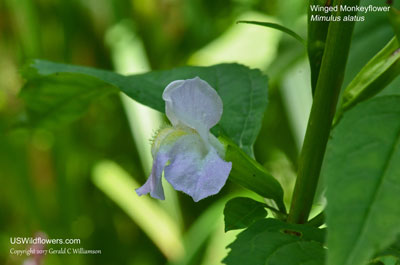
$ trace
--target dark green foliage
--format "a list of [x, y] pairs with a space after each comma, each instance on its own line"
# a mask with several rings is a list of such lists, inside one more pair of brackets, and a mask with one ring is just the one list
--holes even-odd
[[323, 265], [325, 252], [322, 244], [324, 240], [324, 231], [319, 229], [304, 225], [299, 225], [289, 224], [273, 219], [265, 219], [257, 222], [244, 231], [239, 234], [236, 240], [228, 246], [231, 250], [223, 262], [228, 265], [261, 265], [299, 265], [303, 264], [312, 265]]
[[229, 178], [232, 181], [250, 190], [251, 190], [265, 198], [273, 199], [277, 205], [282, 214], [287, 214], [283, 200], [283, 190], [279, 182], [262, 166], [254, 160], [252, 159], [242, 150], [228, 139], [220, 137], [220, 141], [222, 141], [226, 148], [225, 160], [232, 162], [232, 169]]
[[323, 173], [326, 179], [328, 204], [326, 212], [327, 224], [330, 230], [327, 243], [329, 250], [328, 265], [342, 264], [347, 265], [363, 265], [376, 253], [389, 246], [400, 232], [400, 209], [398, 205], [400, 190], [400, 96], [386, 96], [374, 99], [358, 105], [345, 114], [343, 118], [334, 131], [328, 147]]
[[399, 42], [400, 40], [400, 11], [394, 7], [391, 7], [389, 14], [389, 20], [391, 24], [396, 37]]
[[375, 255], [377, 257], [376, 259], [380, 260], [382, 257], [387, 258], [385, 257], [389, 257], [392, 259], [396, 259], [397, 261], [396, 265], [400, 263], [400, 237], [397, 237], [396, 241], [387, 248], [384, 250]]
[[23, 88], [21, 96], [25, 101], [26, 110], [28, 110], [29, 124], [35, 127], [56, 127], [75, 120], [80, 117], [88, 108], [93, 101], [107, 94], [118, 91], [115, 87], [90, 76], [81, 74], [61, 73], [49, 76], [44, 79], [35, 77], [29, 80]]
[[232, 199], [226, 203], [224, 210], [225, 228], [225, 232], [231, 230], [245, 228], [249, 226], [255, 222], [266, 217], [268, 212], [265, 209], [265, 204], [254, 200], [249, 198], [241, 197], [236, 198]]
[[320, 21], [311, 21], [311, 15], [328, 15], [322, 12], [312, 12], [309, 6], [313, 5], [330, 6], [329, 3], [332, 4], [332, 1], [322, 0], [309, 0], [307, 8], [308, 14], [308, 33], [307, 44], [308, 56], [310, 65], [311, 73], [311, 81], [313, 94], [315, 93], [315, 89], [317, 84], [318, 78], [324, 52], [326, 39], [330, 22]]

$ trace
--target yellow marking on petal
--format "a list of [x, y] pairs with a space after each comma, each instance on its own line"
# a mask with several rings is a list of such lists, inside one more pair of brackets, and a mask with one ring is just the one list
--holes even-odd
[[185, 135], [191, 134], [195, 134], [198, 133], [194, 130], [189, 128], [173, 127], [166, 127], [168, 128], [163, 128], [156, 132], [156, 135], [153, 140], [152, 147], [152, 155], [154, 159], [156, 157], [155, 156], [159, 149], [161, 145], [168, 145], [173, 143], [177, 141], [177, 139]]

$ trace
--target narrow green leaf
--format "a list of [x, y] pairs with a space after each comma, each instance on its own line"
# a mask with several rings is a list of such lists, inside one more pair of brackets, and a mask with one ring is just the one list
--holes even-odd
[[252, 225], [247, 229], [239, 234], [234, 242], [228, 246], [231, 250], [227, 257], [222, 261], [228, 265], [261, 265], [301, 265], [305, 264], [310, 265], [323, 265], [324, 261], [325, 251], [322, 245], [324, 238], [324, 231], [319, 229], [304, 225], [298, 225], [285, 223], [275, 219], [265, 219], [257, 222]]
[[266, 217], [268, 212], [265, 209], [265, 204], [254, 200], [249, 198], [242, 197], [238, 197], [228, 201], [225, 206], [224, 211], [225, 227], [225, 231], [233, 230], [238, 229], [245, 228], [249, 226], [255, 222]]
[[381, 91], [400, 74], [400, 53], [398, 41], [393, 37], [384, 48], [366, 64], [346, 88], [343, 94], [342, 111], [348, 110], [356, 104], [369, 98]]
[[287, 34], [299, 41], [301, 44], [305, 45], [305, 41], [302, 37], [292, 30], [286, 27], [279, 24], [269, 22], [251, 21], [241, 20], [243, 21], [239, 21], [236, 23], [243, 23], [257, 25], [272, 28], [278, 30]]
[[311, 11], [311, 6], [317, 5], [320, 6], [331, 6], [328, 4], [333, 2], [332, 1], [326, 0], [309, 0], [307, 8], [308, 8], [308, 29], [307, 48], [310, 65], [311, 73], [311, 81], [313, 94], [314, 94], [318, 79], [319, 72], [321, 65], [324, 52], [326, 39], [330, 22], [322, 21], [312, 21], [312, 16], [321, 15], [331, 15], [320, 11]]
[[207, 81], [218, 93], [224, 102], [224, 109], [222, 118], [219, 124], [213, 128], [213, 133], [217, 135], [223, 134], [228, 136], [241, 148], [248, 154], [252, 155], [252, 146], [259, 132], [267, 102], [267, 78], [258, 70], [250, 69], [242, 65], [234, 64], [222, 64], [209, 67], [182, 67], [164, 71], [156, 71], [143, 74], [124, 76], [112, 72], [85, 67], [68, 65], [36, 60], [24, 70], [23, 75], [28, 80], [21, 94], [27, 103], [27, 108], [33, 123], [38, 124], [55, 124], [60, 125], [60, 121], [70, 121], [82, 115], [88, 104], [102, 94], [120, 90], [135, 100], [159, 111], [164, 112], [165, 106], [161, 96], [163, 91], [168, 84], [175, 80], [193, 78], [197, 76]]
[[189, 228], [186, 232], [183, 237], [183, 241], [185, 250], [185, 254], [179, 260], [170, 262], [166, 265], [182, 265], [193, 264], [194, 261], [197, 255], [201, 251], [208, 241], [208, 240], [216, 230], [219, 228], [220, 222], [216, 222], [221, 218], [221, 213], [227, 198], [224, 198], [214, 203], [204, 211], [201, 215], [197, 217], [195, 221]]
[[325, 162], [322, 173], [326, 181], [328, 202], [326, 210], [326, 219], [329, 230], [327, 245], [329, 250], [328, 265], [365, 265], [374, 254], [385, 249], [396, 239], [396, 235], [400, 233], [400, 208], [398, 204], [400, 191], [400, 96], [385, 96], [373, 99], [358, 105], [346, 113], [334, 131], [328, 146]]
[[241, 149], [228, 139], [224, 137], [219, 137], [219, 140], [225, 145], [226, 149], [225, 160], [232, 162], [232, 169], [229, 178], [232, 181], [250, 190], [255, 192], [264, 198], [268, 198], [274, 200], [279, 210], [284, 214], [287, 214], [283, 200], [283, 190], [279, 182], [261, 165], [244, 153]]

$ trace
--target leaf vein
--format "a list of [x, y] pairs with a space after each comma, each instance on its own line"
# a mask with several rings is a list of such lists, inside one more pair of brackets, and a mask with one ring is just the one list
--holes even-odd
[[[400, 127], [397, 134], [397, 138], [394, 142], [394, 144], [388, 156], [387, 162], [385, 164], [380, 178], [376, 189], [375, 190], [373, 195], [368, 205], [371, 205], [367, 210], [364, 216], [366, 216], [362, 219], [362, 223], [359, 230], [360, 231], [359, 236], [356, 241], [355, 246], [353, 249], [357, 249], [362, 241], [361, 239], [365, 237], [364, 236], [366, 232], [367, 224], [369, 221], [369, 217], [371, 213], [375, 207], [375, 203], [376, 199], [378, 196], [382, 191], [382, 186], [385, 181], [385, 176], [392, 163], [393, 158], [396, 151], [400, 146]], [[349, 258], [345, 260], [347, 265], [349, 260], [351, 261], [354, 258], [350, 252]]]

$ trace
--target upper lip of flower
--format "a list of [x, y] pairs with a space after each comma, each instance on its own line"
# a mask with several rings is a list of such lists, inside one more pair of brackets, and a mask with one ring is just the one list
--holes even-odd
[[215, 90], [206, 82], [198, 77], [186, 80], [178, 80], [169, 84], [164, 91], [162, 96], [165, 101], [166, 111], [166, 115], [174, 127], [181, 125], [191, 128], [197, 131], [204, 140], [208, 143], [209, 130], [218, 123], [221, 118], [223, 109], [223, 104], [221, 99]]
[[154, 198], [165, 199], [161, 182], [161, 176], [163, 171], [166, 179], [175, 189], [187, 193], [196, 201], [217, 193], [224, 185], [230, 172], [232, 164], [223, 160], [220, 156], [223, 156], [223, 145], [208, 131], [218, 123], [221, 117], [223, 108], [222, 101], [215, 90], [206, 82], [197, 77], [192, 79], [174, 81], [167, 86], [163, 94], [163, 98], [166, 103], [166, 114], [173, 126], [160, 130], [153, 143], [152, 154], [154, 159], [152, 171], [148, 180], [142, 187], [136, 190], [139, 195], [149, 193]]

